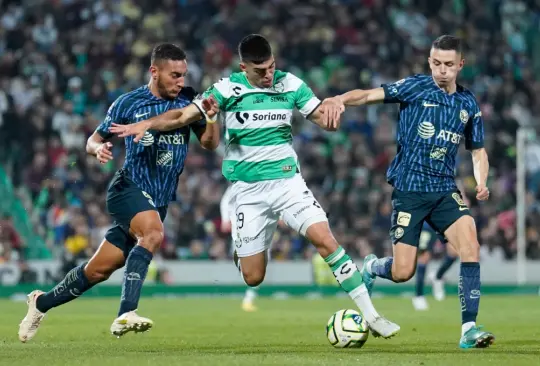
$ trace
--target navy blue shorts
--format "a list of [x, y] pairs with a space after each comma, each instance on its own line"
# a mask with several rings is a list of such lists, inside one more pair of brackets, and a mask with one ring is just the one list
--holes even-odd
[[126, 259], [133, 247], [136, 245], [137, 241], [129, 232], [131, 221], [138, 213], [151, 210], [158, 212], [162, 221], [165, 219], [167, 212], [167, 206], [155, 207], [152, 197], [147, 193], [141, 190], [132, 180], [128, 178], [125, 171], [122, 169], [115, 173], [115, 174], [108, 187], [106, 202], [108, 213], [114, 219], [113, 226], [106, 232], [105, 239], [122, 250]]
[[392, 194], [392, 204], [393, 208], [392, 219], [392, 226], [390, 234], [394, 244], [399, 242], [418, 247], [421, 233], [425, 221], [434, 229], [439, 233], [444, 234], [448, 227], [450, 226], [462, 216], [470, 215], [469, 209], [464, 202], [459, 191], [427, 193], [423, 192], [405, 192], [395, 189]]

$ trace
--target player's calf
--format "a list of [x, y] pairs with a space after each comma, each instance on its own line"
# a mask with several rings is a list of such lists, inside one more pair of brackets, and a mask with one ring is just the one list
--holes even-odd
[[366, 264], [366, 268], [367, 272], [375, 276], [387, 279], [397, 283], [409, 281], [414, 276], [416, 268], [416, 262], [417, 250], [415, 246], [402, 243], [395, 244], [393, 250], [394, 257], [389, 257], [374, 259]]
[[131, 221], [130, 229], [138, 239], [138, 243], [130, 252], [127, 258], [122, 287], [121, 301], [118, 315], [137, 310], [143, 283], [146, 277], [150, 263], [154, 254], [161, 246], [164, 236], [163, 225], [160, 217], [158, 211], [152, 210], [139, 212]]

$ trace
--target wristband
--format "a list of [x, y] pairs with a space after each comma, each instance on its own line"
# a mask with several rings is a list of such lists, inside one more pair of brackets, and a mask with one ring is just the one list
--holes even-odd
[[206, 122], [209, 124], [213, 124], [217, 122], [217, 113], [215, 116], [211, 118], [206, 115], [205, 114], [206, 120]]

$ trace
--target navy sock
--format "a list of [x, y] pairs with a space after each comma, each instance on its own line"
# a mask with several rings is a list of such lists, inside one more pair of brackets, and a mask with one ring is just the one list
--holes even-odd
[[393, 281], [392, 272], [393, 257], [385, 257], [374, 260], [371, 266], [371, 272], [373, 275]]
[[480, 298], [481, 294], [480, 289], [480, 265], [476, 262], [461, 262], [459, 282], [458, 288], [461, 308], [462, 316], [462, 324], [469, 322], [476, 322], [476, 318], [478, 313]]
[[152, 253], [142, 246], [137, 245], [132, 249], [127, 258], [122, 287], [121, 301], [118, 316], [137, 309], [143, 283], [147, 274], [149, 265], [153, 257]]
[[36, 301], [36, 306], [38, 310], [44, 313], [53, 308], [59, 306], [77, 298], [94, 285], [89, 282], [84, 273], [84, 269], [86, 262], [72, 269], [58, 285], [48, 292], [38, 297]]
[[454, 257], [447, 254], [444, 258], [436, 274], [436, 279], [441, 280], [444, 276], [444, 275], [457, 259], [457, 257]]
[[425, 282], [426, 264], [422, 264], [420, 262], [417, 266], [416, 273], [416, 295], [417, 297], [422, 296], [424, 296], [424, 286]]

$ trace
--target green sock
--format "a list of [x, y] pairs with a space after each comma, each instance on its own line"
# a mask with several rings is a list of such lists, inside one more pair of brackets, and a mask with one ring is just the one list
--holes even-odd
[[329, 265], [336, 279], [340, 285], [349, 295], [357, 305], [368, 322], [372, 321], [379, 316], [372, 303], [361, 275], [356, 265], [341, 246], [335, 251], [323, 260]]
[[363, 284], [363, 279], [355, 264], [342, 247], [338, 247], [336, 251], [323, 260], [330, 266], [330, 267], [341, 287], [348, 293], [359, 287], [359, 286]]

